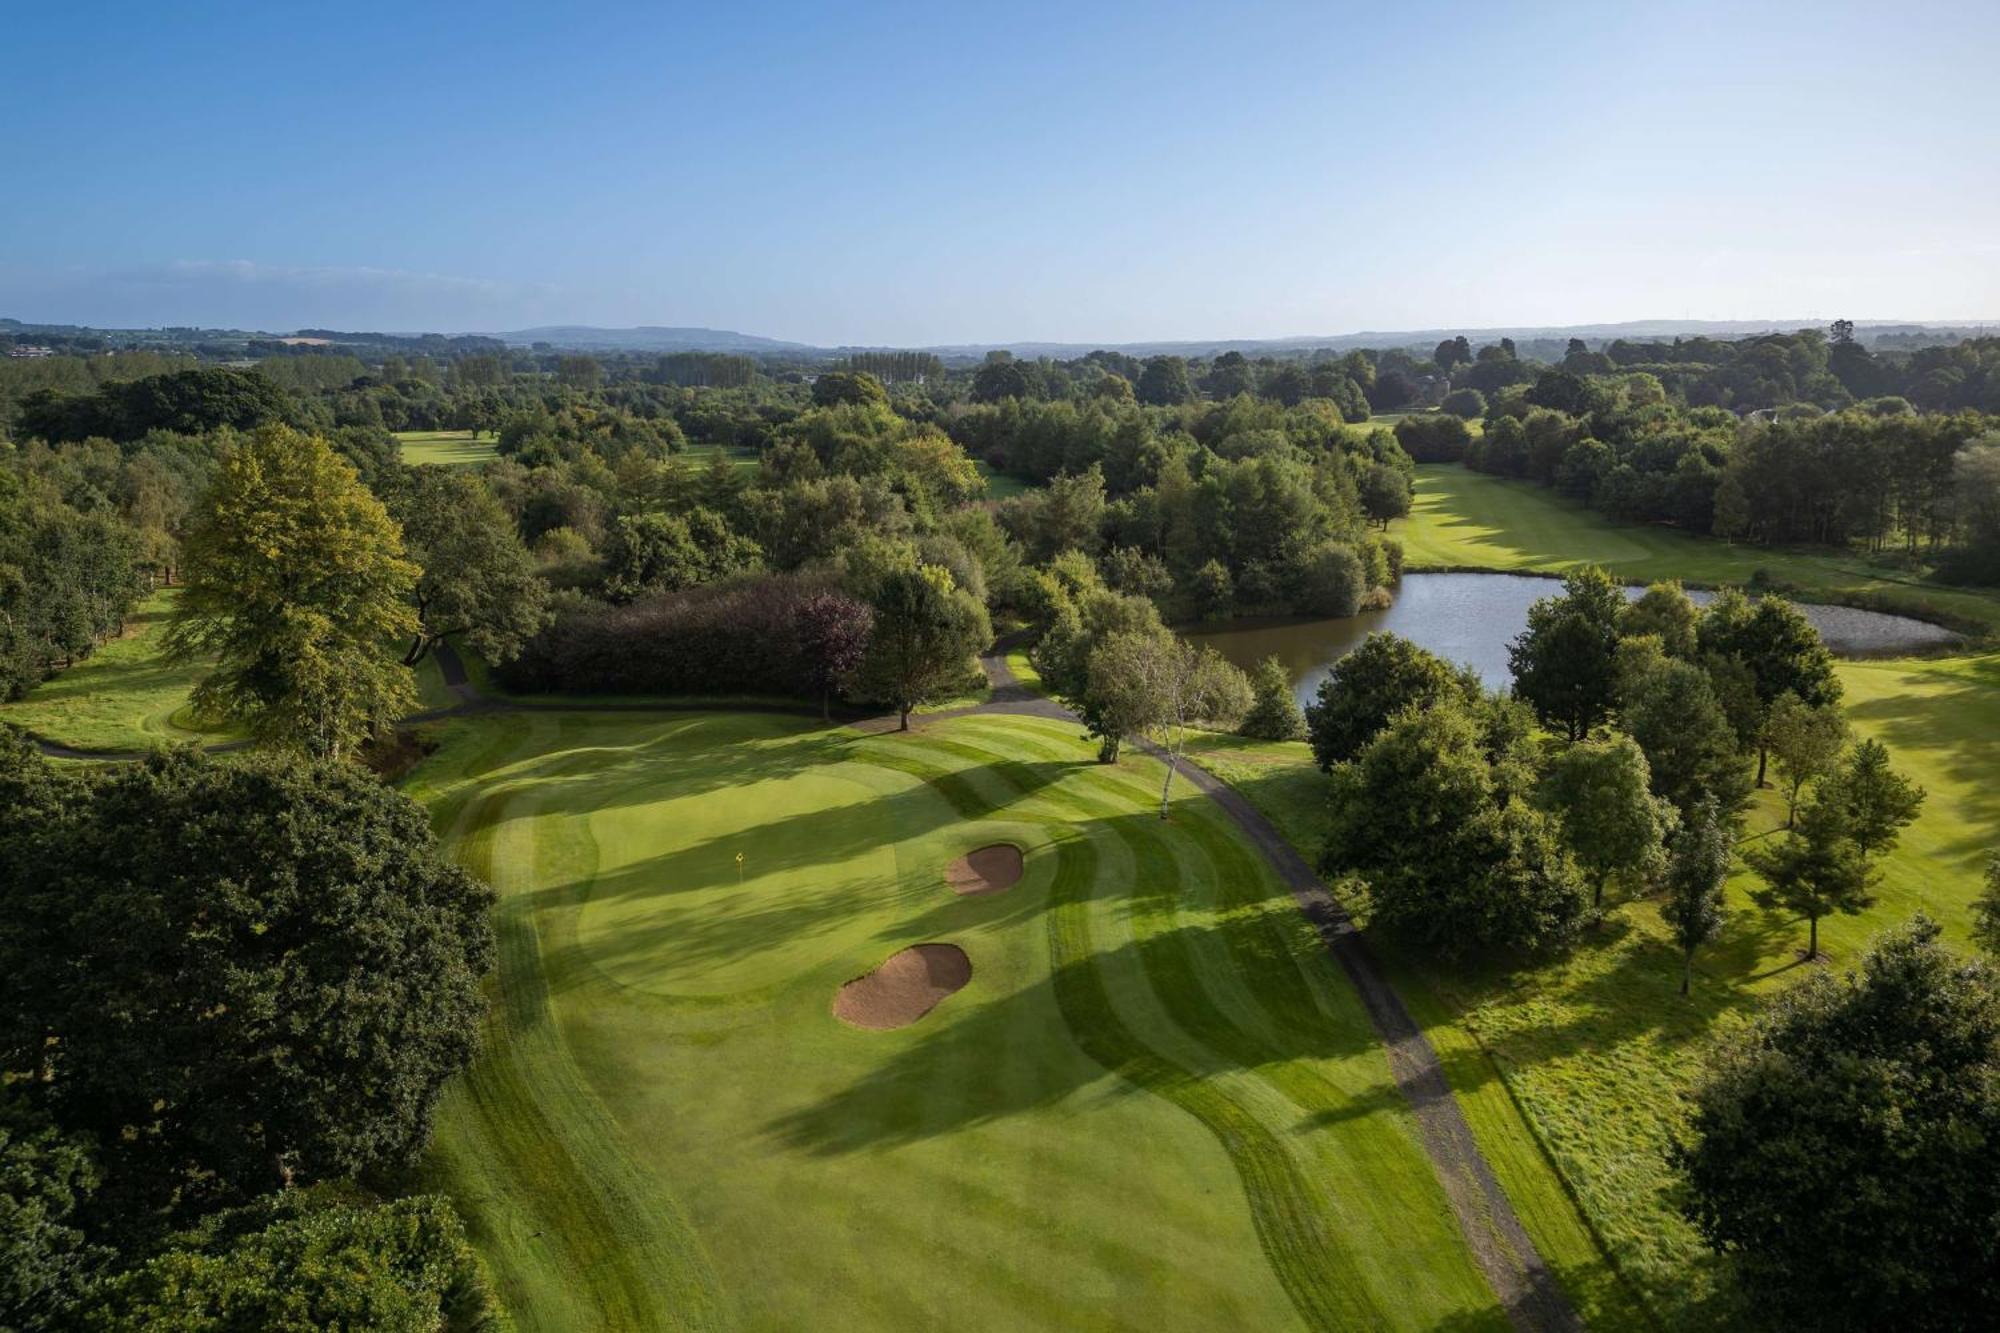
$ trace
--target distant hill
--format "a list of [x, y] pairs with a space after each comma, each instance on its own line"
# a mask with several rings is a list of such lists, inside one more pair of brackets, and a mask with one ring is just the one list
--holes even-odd
[[643, 326], [619, 329], [584, 326], [548, 326], [489, 335], [515, 346], [529, 346], [538, 342], [564, 348], [662, 352], [691, 351], [746, 353], [811, 352], [819, 350], [808, 345], [730, 331], [689, 327]]
[[[827, 356], [874, 350], [929, 351], [948, 361], [978, 360], [991, 350], [1004, 350], [1022, 358], [1072, 359], [1100, 349], [1134, 356], [1171, 355], [1208, 358], [1231, 350], [1253, 356], [1324, 348], [1343, 351], [1359, 348], [1430, 347], [1440, 340], [1463, 335], [1476, 344], [1508, 337], [1522, 343], [1580, 338], [1596, 347], [1620, 338], [1639, 341], [1694, 337], [1732, 338], [1824, 326], [1825, 320], [1719, 320], [1664, 319], [1558, 326], [1447, 327], [1394, 331], [1378, 330], [1258, 339], [1197, 339], [1122, 343], [1031, 341], [941, 344], [912, 348], [848, 345], [825, 347], [724, 330], [651, 326], [618, 329], [587, 326], [549, 326], [488, 335], [518, 347], [539, 343], [580, 351], [690, 351]], [[1993, 325], [1857, 320], [1857, 331], [1864, 334], [1932, 332], [1978, 333]]]
[[[1023, 358], [1075, 359], [1097, 349], [1139, 357], [1167, 354], [1206, 359], [1232, 350], [1250, 356], [1297, 354], [1307, 351], [1406, 348], [1428, 353], [1439, 341], [1463, 335], [1475, 345], [1510, 338], [1537, 356], [1560, 355], [1561, 344], [1575, 337], [1597, 348], [1615, 340], [1656, 341], [1705, 336], [1724, 340], [1826, 325], [1819, 319], [1720, 320], [1658, 319], [1558, 326], [1443, 327], [1408, 330], [1376, 330], [1257, 339], [1199, 339], [1126, 342], [1002, 341], [921, 346], [849, 345], [828, 347], [720, 329], [673, 326], [603, 327], [559, 324], [491, 334], [352, 333], [318, 328], [292, 330], [287, 334], [199, 328], [109, 329], [25, 322], [0, 316], [0, 339], [95, 340], [112, 345], [162, 347], [203, 346], [206, 354], [221, 346], [324, 340], [344, 350], [359, 347], [425, 352], [442, 343], [446, 351], [471, 351], [488, 338], [520, 349], [540, 344], [565, 351], [618, 353], [714, 352], [813, 362], [866, 351], [924, 351], [956, 364], [976, 362], [995, 349]], [[1887, 337], [1902, 346], [1928, 338], [1944, 340], [2000, 332], [2000, 321], [1914, 321], [1860, 320], [1855, 328], [1864, 343]]]

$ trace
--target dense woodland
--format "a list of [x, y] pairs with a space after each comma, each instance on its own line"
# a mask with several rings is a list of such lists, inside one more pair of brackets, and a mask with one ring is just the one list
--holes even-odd
[[[832, 569], [864, 600], [874, 574], [897, 563], [945, 566], [993, 612], [1035, 612], [1029, 569], [1068, 549], [1093, 557], [1111, 587], [1151, 598], [1170, 622], [1266, 612], [1342, 615], [1393, 577], [1394, 546], [1370, 531], [1407, 509], [1411, 461], [1450, 461], [1547, 485], [1616, 516], [1751, 542], [1850, 546], [1884, 562], [1967, 582], [2000, 580], [2000, 439], [1986, 413], [2000, 411], [2000, 338], [1872, 352], [1839, 326], [1742, 340], [1572, 345], [1553, 363], [1521, 357], [1509, 341], [1252, 360], [1232, 351], [1203, 362], [1099, 352], [1066, 363], [1009, 359], [948, 368], [931, 353], [865, 353], [809, 368], [716, 354], [591, 356], [507, 348], [488, 339], [382, 339], [370, 334], [227, 366], [203, 361], [202, 345], [0, 361], [0, 426], [9, 442], [0, 479], [0, 691], [17, 694], [113, 632], [138, 589], [173, 579], [188, 511], [235, 434], [277, 422], [327, 439], [393, 511], [412, 488], [391, 432], [461, 428], [493, 438], [501, 459], [480, 480], [568, 616], [733, 577]], [[1028, 494], [991, 504], [978, 466], [1035, 485]], [[1365, 425], [1377, 412], [1410, 412], [1391, 430]]]
[[[1877, 743], [1848, 744], [1827, 651], [1789, 603], [1727, 593], [1699, 611], [1674, 584], [1631, 602], [1601, 571], [1582, 570], [1532, 613], [1504, 695], [1402, 641], [1379, 635], [1345, 659], [1303, 714], [1274, 663], [1250, 678], [1172, 635], [1168, 625], [1265, 613], [1344, 616], [1392, 596], [1403, 558], [1386, 525], [1409, 511], [1415, 463], [1450, 461], [1548, 486], [1616, 516], [1754, 543], [1830, 545], [1918, 577], [2000, 582], [2000, 338], [1871, 351], [1840, 326], [1729, 342], [1574, 344], [1541, 361], [1504, 342], [1260, 359], [1090, 356], [949, 366], [930, 353], [876, 352], [810, 366], [715, 354], [592, 356], [471, 339], [347, 339], [224, 365], [202, 344], [0, 361], [0, 696], [16, 698], [113, 637], [149, 589], [178, 588], [166, 651], [207, 668], [193, 702], [284, 757], [227, 762], [184, 751], [97, 774], [63, 771], [0, 731], [0, 1030], [0, 1234], [25, 1258], [0, 1284], [0, 1322], [28, 1328], [166, 1326], [211, 1283], [265, 1292], [249, 1319], [340, 1322], [356, 1290], [476, 1326], [483, 1285], [450, 1204], [403, 1189], [440, 1087], [471, 1059], [492, 940], [485, 889], [445, 861], [420, 813], [361, 769], [415, 702], [411, 668], [449, 643], [517, 692], [767, 696], [911, 712], [980, 685], [973, 655], [1017, 634], [1049, 691], [1077, 710], [1109, 761], [1144, 735], [1173, 763], [1197, 721], [1309, 744], [1329, 778], [1327, 870], [1361, 878], [1372, 924], [1438, 956], [1550, 954], [1577, 946], [1612, 885], [1660, 885], [1684, 955], [1683, 986], [1717, 926], [1739, 808], [1768, 773], [1786, 789], [1791, 825], [1752, 854], [1771, 899], [1808, 923], [1867, 905], [1874, 868], [1924, 800]], [[1789, 1104], [1769, 1070], [1725, 1065], [1702, 1091], [1702, 1137], [1686, 1148], [1692, 1215], [1715, 1244], [1754, 1247], [1744, 1280], [1777, 1289], [1808, 1274], [1829, 1305], [1878, 1312], [1823, 1272], [1830, 1249], [1793, 1253], [1760, 1222], [1760, 1144], [1741, 1106]], [[1951, 973], [1922, 922], [1884, 948], [1867, 984], [1954, 998], [1936, 1022], [1990, 1043], [1996, 1005], [1989, 973]], [[1943, 1316], [1984, 1308], [1993, 1254], [1973, 1244], [1911, 1261]], [[1809, 1048], [1870, 996], [1860, 983], [1792, 1004], [1756, 1031], [1772, 1049]], [[395, 431], [466, 430], [493, 442], [493, 461], [459, 471], [405, 465]], [[1940, 1184], [1964, 1219], [1990, 1218], [1994, 1201], [1960, 1174]], [[1955, 1114], [1942, 1098], [1882, 1096], [1899, 1114]], [[299, 1030], [343, 1032], [343, 1043], [295, 1045]], [[343, 1050], [394, 1050], [353, 1069]], [[1992, 1097], [1962, 1113], [1991, 1128]]]

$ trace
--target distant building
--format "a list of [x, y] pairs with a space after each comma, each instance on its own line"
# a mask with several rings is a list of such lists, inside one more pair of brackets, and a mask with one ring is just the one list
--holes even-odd
[[8, 349], [7, 355], [11, 358], [18, 359], [30, 359], [51, 357], [57, 354], [53, 348], [41, 345], [18, 345]]

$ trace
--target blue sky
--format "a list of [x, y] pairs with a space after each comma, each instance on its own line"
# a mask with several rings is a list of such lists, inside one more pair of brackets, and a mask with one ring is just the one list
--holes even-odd
[[1671, 317], [2000, 319], [2000, 4], [1399, 4], [1353, 5], [370, 5], [9, 5], [0, 37], [0, 316], [63, 322], [471, 330], [555, 323], [708, 325], [826, 344], [1237, 337]]

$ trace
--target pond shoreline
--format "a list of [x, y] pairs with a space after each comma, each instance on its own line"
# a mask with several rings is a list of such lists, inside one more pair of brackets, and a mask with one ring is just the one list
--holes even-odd
[[[1257, 617], [1176, 627], [1189, 641], [1213, 647], [1245, 668], [1272, 654], [1284, 664], [1303, 702], [1338, 658], [1375, 630], [1399, 633], [1451, 661], [1467, 663], [1494, 689], [1510, 683], [1505, 650], [1525, 627], [1528, 606], [1555, 591], [1562, 576], [1548, 573], [1420, 570], [1406, 572], [1390, 607], [1343, 618]], [[1813, 622], [1838, 657], [1863, 659], [1934, 656], [1965, 650], [1972, 642], [1957, 630], [1914, 617], [1837, 603], [1801, 600], [1775, 588], [1749, 594], [1787, 596]], [[1688, 584], [1689, 595], [1701, 604], [1713, 599], [1716, 590]], [[1646, 584], [1623, 584], [1627, 597], [1636, 597]]]

